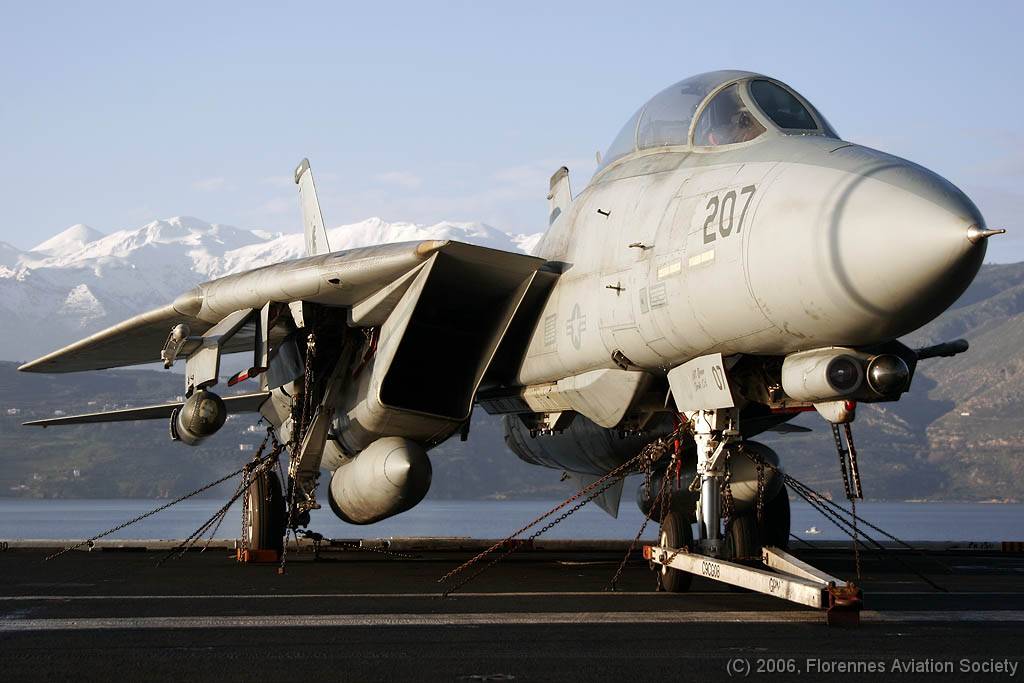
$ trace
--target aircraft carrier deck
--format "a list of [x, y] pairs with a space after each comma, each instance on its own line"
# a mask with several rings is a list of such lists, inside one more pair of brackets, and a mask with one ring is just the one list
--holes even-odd
[[[605, 590], [628, 544], [621, 542], [549, 542], [511, 556], [453, 595], [442, 599], [437, 579], [483, 546], [483, 542], [409, 539], [391, 547], [417, 556], [399, 560], [375, 552], [326, 548], [316, 560], [308, 548], [288, 553], [287, 572], [279, 576], [275, 565], [240, 565], [224, 544], [155, 566], [170, 545], [150, 542], [114, 542], [44, 562], [54, 543], [10, 543], [0, 554], [0, 676], [3, 680], [144, 678], [268, 680], [313, 676], [330, 680], [704, 680], [734, 677], [816, 680], [834, 674], [846, 680], [994, 680], [1024, 675], [1024, 556], [1018, 548], [989, 544], [932, 546], [927, 557], [907, 551], [863, 556], [864, 611], [858, 628], [829, 628], [820, 612], [697, 578], [688, 594], [659, 593], [646, 562], [638, 558], [627, 565], [616, 593]], [[818, 567], [845, 579], [854, 571], [849, 547], [825, 543], [793, 552]], [[907, 666], [920, 673], [893, 672], [894, 661]], [[916, 573], [925, 574], [941, 591], [924, 582]]]

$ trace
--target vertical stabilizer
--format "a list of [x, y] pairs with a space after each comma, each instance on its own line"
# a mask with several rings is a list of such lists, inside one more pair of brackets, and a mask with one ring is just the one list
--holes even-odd
[[303, 159], [295, 172], [295, 181], [298, 186], [299, 190], [307, 256], [330, 253], [330, 248], [322, 216], [308, 159]]
[[567, 211], [572, 202], [572, 197], [569, 179], [569, 169], [563, 166], [556, 171], [551, 178], [550, 183], [550, 188], [548, 196], [549, 204], [549, 226], [553, 224], [557, 218]]

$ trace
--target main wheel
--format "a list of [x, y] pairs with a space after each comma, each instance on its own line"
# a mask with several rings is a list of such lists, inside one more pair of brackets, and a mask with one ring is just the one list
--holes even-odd
[[283, 549], [283, 543], [286, 520], [286, 510], [280, 482], [276, 472], [266, 471], [254, 478], [247, 492], [249, 514], [245, 531], [247, 544], [250, 550], [272, 550], [280, 553]]
[[[684, 519], [682, 514], [674, 511], [668, 513], [661, 527], [659, 538], [659, 546], [674, 548], [690, 548], [693, 543], [693, 537], [691, 525]], [[685, 592], [689, 590], [692, 582], [692, 574], [662, 565], [657, 565], [661, 575], [661, 584], [665, 591], [672, 592]]]

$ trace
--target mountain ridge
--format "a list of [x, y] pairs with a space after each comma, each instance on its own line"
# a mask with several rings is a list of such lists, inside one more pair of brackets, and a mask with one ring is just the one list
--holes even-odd
[[[25, 252], [0, 242], [0, 313], [14, 333], [0, 335], [0, 359], [24, 361], [39, 356], [41, 349], [54, 350], [144, 311], [164, 305], [197, 283], [274, 263], [295, 259], [305, 255], [303, 234], [242, 229], [185, 215], [152, 221], [140, 227], [104, 234], [82, 223], [72, 226]], [[524, 251], [533, 247], [540, 235], [510, 235], [484, 223], [444, 221], [432, 224], [388, 221], [376, 217], [328, 229], [328, 235], [333, 250], [338, 251], [375, 244], [415, 240], [452, 239], [509, 251]]]

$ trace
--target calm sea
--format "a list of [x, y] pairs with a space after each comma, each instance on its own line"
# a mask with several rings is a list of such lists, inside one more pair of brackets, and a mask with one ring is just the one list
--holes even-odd
[[[374, 525], [361, 527], [344, 524], [326, 508], [313, 513], [311, 528], [331, 538], [376, 538], [420, 536], [491, 538], [504, 537], [553, 507], [556, 502], [532, 501], [427, 501], [410, 511]], [[896, 503], [860, 503], [858, 510], [866, 520], [905, 540], [966, 541], [1024, 540], [1024, 504]], [[163, 501], [141, 500], [44, 500], [0, 499], [0, 540], [31, 539], [85, 539], [161, 505]], [[618, 519], [611, 518], [598, 508], [587, 506], [548, 532], [544, 537], [563, 539], [631, 539], [644, 520], [632, 501], [624, 501]], [[173, 539], [186, 537], [223, 504], [213, 500], [188, 500], [108, 537], [124, 539]], [[805, 503], [793, 503], [793, 533], [809, 540], [837, 540], [847, 538], [828, 521]], [[230, 539], [239, 535], [240, 507], [231, 511], [216, 537]], [[654, 538], [655, 531], [652, 523], [644, 537]]]

